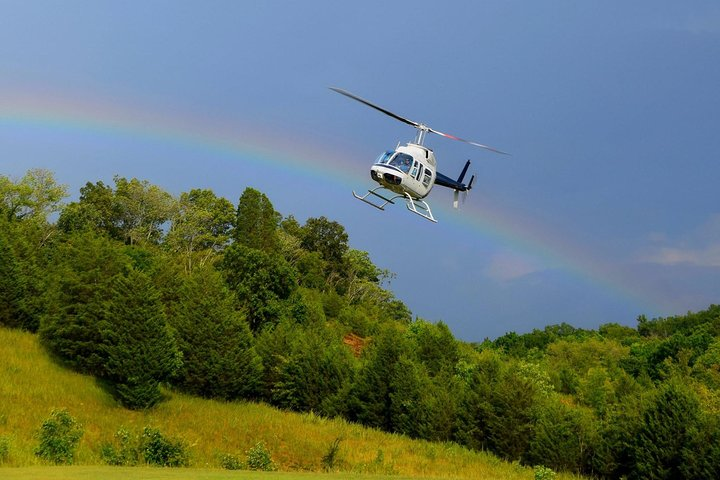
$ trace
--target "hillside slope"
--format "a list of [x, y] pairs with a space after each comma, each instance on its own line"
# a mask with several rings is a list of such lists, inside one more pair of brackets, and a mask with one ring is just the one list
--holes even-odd
[[111, 440], [120, 427], [139, 432], [145, 425], [157, 428], [169, 437], [181, 438], [191, 446], [191, 465], [198, 467], [219, 467], [219, 457], [227, 453], [240, 456], [258, 442], [263, 441], [281, 470], [320, 471], [322, 458], [336, 438], [341, 438], [339, 469], [351, 472], [458, 478], [512, 479], [531, 478], [531, 470], [500, 461], [491, 455], [469, 451], [452, 444], [437, 444], [409, 439], [365, 428], [340, 420], [328, 420], [314, 415], [283, 412], [262, 404], [210, 401], [170, 392], [166, 401], [150, 411], [130, 411], [121, 407], [90, 377], [71, 372], [52, 361], [39, 344], [36, 335], [0, 327], [0, 436], [9, 439], [9, 454], [3, 466], [30, 466], [42, 463], [33, 453], [37, 440], [34, 434], [53, 409], [67, 409], [84, 427], [85, 432], [76, 455], [76, 465], [102, 465], [100, 453], [102, 444]]

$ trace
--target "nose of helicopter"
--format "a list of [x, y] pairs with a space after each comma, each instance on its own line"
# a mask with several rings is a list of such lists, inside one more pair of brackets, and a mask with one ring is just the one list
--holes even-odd
[[373, 180], [379, 183], [386, 183], [392, 185], [399, 185], [402, 181], [402, 177], [403, 173], [394, 169], [392, 169], [380, 166], [374, 165], [371, 169], [370, 173]]

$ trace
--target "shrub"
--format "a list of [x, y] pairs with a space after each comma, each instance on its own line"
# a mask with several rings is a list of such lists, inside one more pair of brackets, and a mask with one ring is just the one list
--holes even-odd
[[220, 458], [220, 463], [222, 468], [230, 470], [239, 470], [244, 469], [244, 465], [242, 461], [236, 456], [231, 454], [223, 454]]
[[183, 467], [189, 465], [189, 453], [186, 445], [182, 440], [170, 439], [166, 437], [157, 429], [148, 426], [144, 428], [141, 435], [134, 434], [122, 427], [115, 435], [116, 442], [120, 445], [115, 445], [108, 443], [103, 445], [101, 449], [101, 457], [108, 465], [123, 466], [136, 466], [142, 461], [150, 465], [165, 467]]
[[270, 453], [262, 442], [259, 442], [247, 452], [247, 457], [246, 468], [250, 470], [271, 471], [277, 470], [276, 464], [272, 461]]
[[50, 417], [43, 423], [38, 434], [40, 441], [39, 445], [35, 451], [36, 455], [57, 464], [72, 464], [75, 450], [83, 434], [83, 427], [65, 410], [53, 410]]
[[185, 444], [180, 440], [167, 439], [159, 430], [149, 427], [145, 427], [143, 431], [141, 442], [144, 459], [146, 463], [153, 465], [167, 467], [177, 467], [188, 466], [189, 462], [189, 456]]
[[534, 466], [534, 476], [535, 480], [552, 480], [556, 478], [556, 473], [551, 469], [542, 465]]
[[101, 457], [107, 464], [117, 466], [134, 466], [139, 463], [141, 455], [140, 441], [136, 434], [134, 437], [128, 430], [121, 428], [115, 433], [115, 438], [119, 443], [118, 447], [111, 444], [104, 444], [101, 448]]
[[9, 436], [0, 436], [0, 465], [7, 461], [9, 457], [10, 447], [10, 440]]

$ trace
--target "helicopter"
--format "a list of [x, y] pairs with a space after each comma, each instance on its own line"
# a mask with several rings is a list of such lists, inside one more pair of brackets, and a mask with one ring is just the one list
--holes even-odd
[[437, 223], [429, 205], [424, 199], [430, 192], [435, 184], [452, 189], [454, 193], [453, 207], [458, 208], [458, 193], [470, 191], [476, 176], [472, 176], [467, 184], [463, 183], [471, 160], [466, 162], [458, 178], [454, 179], [437, 171], [437, 162], [433, 151], [424, 145], [426, 133], [434, 133], [443, 137], [459, 141], [497, 153], [507, 155], [507, 153], [497, 149], [435, 130], [424, 124], [407, 119], [340, 88], [328, 87], [333, 91], [355, 100], [413, 127], [417, 130], [414, 140], [403, 145], [398, 144], [394, 150], [388, 150], [382, 153], [371, 167], [370, 176], [380, 186], [370, 189], [362, 196], [352, 192], [354, 197], [382, 211], [389, 204], [394, 204], [397, 199], [404, 199], [408, 210], [428, 220]]

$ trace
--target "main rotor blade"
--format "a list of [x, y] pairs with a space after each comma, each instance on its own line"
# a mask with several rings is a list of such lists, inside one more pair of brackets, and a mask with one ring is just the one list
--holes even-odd
[[429, 131], [444, 137], [459, 141], [473, 145], [482, 148], [486, 149], [493, 152], [505, 155], [509, 155], [508, 153], [494, 148], [492, 147], [475, 142], [467, 140], [448, 134], [429, 128], [428, 129]]
[[385, 114], [402, 122], [415, 127], [420, 127], [421, 124], [408, 119], [402, 117], [372, 103], [349, 92], [339, 88], [333, 87], [328, 87], [332, 90], [336, 92], [360, 102]]

